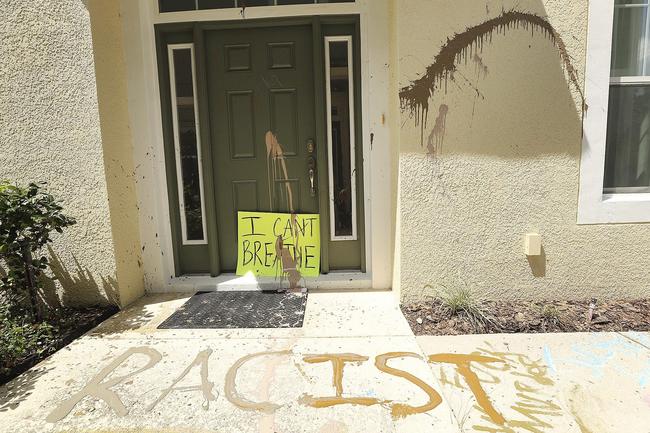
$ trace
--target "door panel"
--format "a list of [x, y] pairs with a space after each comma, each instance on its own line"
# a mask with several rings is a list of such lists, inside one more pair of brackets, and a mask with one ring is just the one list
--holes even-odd
[[254, 104], [254, 92], [250, 90], [244, 91], [234, 91], [228, 92], [228, 103], [227, 108], [228, 124], [230, 135], [229, 139], [230, 145], [230, 156], [232, 159], [249, 158], [255, 158], [255, 127]]
[[205, 42], [206, 69], [209, 104], [221, 272], [235, 272], [237, 256], [237, 234], [236, 215], [238, 210], [307, 213], [318, 213], [318, 198], [310, 194], [306, 142], [315, 138], [312, 32], [310, 26], [286, 26], [206, 31]]

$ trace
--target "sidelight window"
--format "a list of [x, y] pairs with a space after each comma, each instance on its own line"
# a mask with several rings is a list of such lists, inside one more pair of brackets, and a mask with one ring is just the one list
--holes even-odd
[[193, 44], [176, 44], [168, 46], [171, 102], [178, 196], [183, 245], [190, 245], [207, 244], [202, 177], [201, 158], [196, 92], [196, 80], [194, 68], [194, 49]]
[[357, 235], [356, 175], [355, 164], [355, 122], [353, 72], [352, 38], [348, 36], [333, 36], [325, 39], [326, 94], [329, 184], [330, 224], [331, 240], [335, 241], [344, 240], [357, 240]]

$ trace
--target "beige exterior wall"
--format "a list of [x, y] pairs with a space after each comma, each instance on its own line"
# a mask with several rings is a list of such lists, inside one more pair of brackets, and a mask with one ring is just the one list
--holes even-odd
[[[137, 268], [139, 247], [135, 201], [132, 184], [133, 169], [129, 151], [130, 143], [125, 111], [126, 96], [118, 11], [112, 1], [98, 7], [92, 1], [93, 23], [101, 23], [92, 34], [89, 7], [81, 0], [40, 1], [2, 0], [0, 4], [0, 59], [0, 178], [18, 182], [47, 181], [52, 193], [63, 202], [66, 212], [76, 218], [79, 223], [56, 238], [53, 247], [54, 278], [63, 302], [69, 304], [88, 304], [102, 302], [127, 304], [143, 293], [142, 274]], [[97, 41], [97, 75], [102, 81], [98, 101], [93, 54], [93, 35]], [[135, 215], [135, 230], [129, 221]]]
[[123, 305], [129, 304], [144, 295], [144, 279], [139, 228], [139, 218], [135, 186], [136, 182], [133, 158], [133, 146], [129, 118], [127, 74], [121, 4], [120, 0], [91, 0], [87, 2], [90, 13], [101, 130], [102, 134], [107, 187], [116, 263], [116, 272], [120, 287], [121, 301]]
[[[400, 287], [403, 300], [416, 300], [435, 292], [425, 285], [465, 286], [488, 298], [576, 298], [641, 297], [650, 294], [650, 225], [638, 224], [585, 226], [576, 224], [582, 127], [581, 94], [570, 81], [556, 43], [546, 33], [530, 27], [512, 25], [486, 35], [482, 48], [457, 57], [457, 72], [439, 87], [428, 101], [430, 109], [421, 144], [421, 131], [407, 109], [401, 113], [403, 126], [400, 133]], [[478, 2], [474, 0], [399, 0], [398, 12], [400, 88], [421, 77], [449, 38], [512, 9], [544, 16], [563, 40], [579, 79], [579, 89], [583, 87], [588, 1], [539, 0]], [[526, 232], [538, 232], [542, 235], [543, 256], [528, 259], [523, 250], [523, 237]], [[438, 146], [436, 156], [428, 154], [428, 137]]]
[[[650, 254], [650, 224], [576, 225], [582, 126], [581, 97], [583, 87], [588, 1], [538, 0], [477, 2], [473, 0], [387, 0], [380, 9], [376, 3], [364, 16], [369, 24], [379, 15], [390, 36], [385, 52], [374, 51], [377, 28], [369, 29], [366, 46], [373, 54], [364, 66], [373, 77], [382, 63], [388, 71], [382, 84], [368, 81], [368, 95], [376, 95], [388, 88], [393, 97], [380, 104], [365, 104], [370, 113], [364, 130], [375, 133], [375, 147], [365, 146], [373, 168], [379, 151], [390, 164], [370, 180], [390, 179], [390, 193], [371, 195], [371, 202], [391, 211], [396, 227], [393, 286], [407, 302], [433, 294], [435, 286], [466, 286], [482, 296], [493, 298], [597, 298], [647, 296], [650, 285], [647, 258]], [[167, 226], [166, 203], [147, 194], [157, 188], [156, 165], [143, 169], [153, 156], [151, 143], [138, 140], [135, 165], [132, 137], [144, 136], [130, 129], [129, 122], [146, 112], [157, 121], [157, 109], [133, 111], [140, 103], [155, 101], [157, 89], [127, 92], [127, 76], [155, 75], [155, 64], [125, 43], [122, 18], [132, 21], [125, 27], [142, 30], [132, 2], [115, 0], [18, 1], [0, 0], [0, 38], [0, 177], [23, 182], [45, 180], [79, 223], [55, 240], [55, 274], [67, 303], [120, 302], [126, 305], [144, 293], [141, 245], [148, 245], [151, 291], [164, 284], [169, 273], [158, 264], [164, 251], [158, 236]], [[544, 17], [565, 43], [570, 65], [560, 57], [558, 43], [538, 26], [510, 25], [487, 34], [480, 49], [458, 55], [455, 74], [440, 82], [428, 101], [429, 115], [423, 130], [409, 110], [403, 110], [397, 127], [398, 90], [421, 78], [448, 40], [511, 9]], [[528, 259], [523, 252], [523, 235], [529, 231], [542, 234], [543, 256]], [[393, 249], [389, 229], [386, 238], [371, 245], [390, 254]], [[578, 88], [568, 79], [567, 66], [578, 72]], [[148, 210], [139, 216], [138, 197]], [[141, 243], [138, 223], [148, 232]], [[429, 137], [436, 148], [433, 156], [428, 149]], [[127, 71], [125, 50], [132, 52]], [[214, 11], [214, 20], [229, 11]], [[399, 159], [399, 178], [392, 162]], [[140, 198], [135, 195], [138, 171]], [[159, 123], [149, 122], [155, 132]]]

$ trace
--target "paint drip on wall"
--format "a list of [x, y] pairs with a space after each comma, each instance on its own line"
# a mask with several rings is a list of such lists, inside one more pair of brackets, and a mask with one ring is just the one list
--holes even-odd
[[444, 142], [444, 138], [446, 130], [446, 119], [449, 109], [446, 104], [441, 104], [439, 108], [439, 113], [436, 119], [435, 124], [429, 135], [427, 142], [427, 149], [428, 153], [432, 155], [436, 155], [442, 150], [442, 146]]
[[[424, 130], [427, 125], [429, 110], [429, 101], [436, 91], [444, 84], [445, 90], [448, 79], [452, 79], [457, 69], [457, 62], [472, 59], [478, 68], [477, 53], [481, 51], [485, 42], [491, 42], [494, 33], [501, 34], [522, 28], [526, 30], [530, 30], [533, 35], [538, 31], [549, 39], [558, 50], [562, 64], [571, 84], [578, 92], [582, 100], [583, 110], [586, 109], [585, 99], [578, 78], [578, 73], [572, 63], [565, 44], [559, 34], [545, 18], [532, 13], [511, 10], [502, 12], [499, 16], [472, 27], [467, 28], [464, 32], [455, 34], [452, 38], [448, 38], [438, 54], [434, 57], [434, 62], [426, 68], [425, 74], [400, 90], [400, 103], [402, 111], [409, 111], [415, 120], [415, 125], [420, 127], [420, 135], [421, 145], [424, 146]], [[437, 132], [432, 131], [435, 146], [435, 140]], [[487, 67], [482, 72], [487, 75]], [[439, 114], [436, 124], [441, 119]], [[430, 135], [428, 148], [432, 139]]]

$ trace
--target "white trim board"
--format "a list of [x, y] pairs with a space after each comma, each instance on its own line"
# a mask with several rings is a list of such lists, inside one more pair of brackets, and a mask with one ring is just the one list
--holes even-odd
[[612, 1], [589, 0], [589, 18], [587, 42], [587, 57], [585, 81], [585, 96], [587, 107], [583, 121], [583, 138], [580, 171], [580, 183], [577, 224], [630, 223], [650, 222], [650, 194], [603, 194], [608, 106], [614, 8]]
[[[390, 289], [393, 281], [394, 238], [396, 203], [394, 179], [397, 157], [396, 146], [391, 145], [392, 131], [399, 128], [399, 117], [385, 118], [390, 113], [396, 86], [386, 65], [390, 63], [390, 33], [385, 30], [391, 28], [390, 0], [358, 0], [353, 3], [258, 7], [246, 8], [246, 19], [322, 15], [359, 14], [361, 27], [360, 45], [361, 70], [362, 135], [363, 162], [364, 214], [366, 262], [366, 274], [353, 274], [359, 287], [368, 286], [373, 289]], [[147, 292], [171, 291], [176, 287], [181, 288], [181, 277], [175, 278], [162, 130], [161, 107], [158, 79], [154, 25], [160, 23], [206, 21], [241, 20], [240, 9], [207, 10], [158, 14], [157, 0], [121, 0], [126, 57], [128, 74], [129, 114], [134, 147], [134, 160], [136, 168], [138, 204], [140, 211], [140, 229], [145, 285]], [[369, 142], [372, 133], [374, 145]]]

